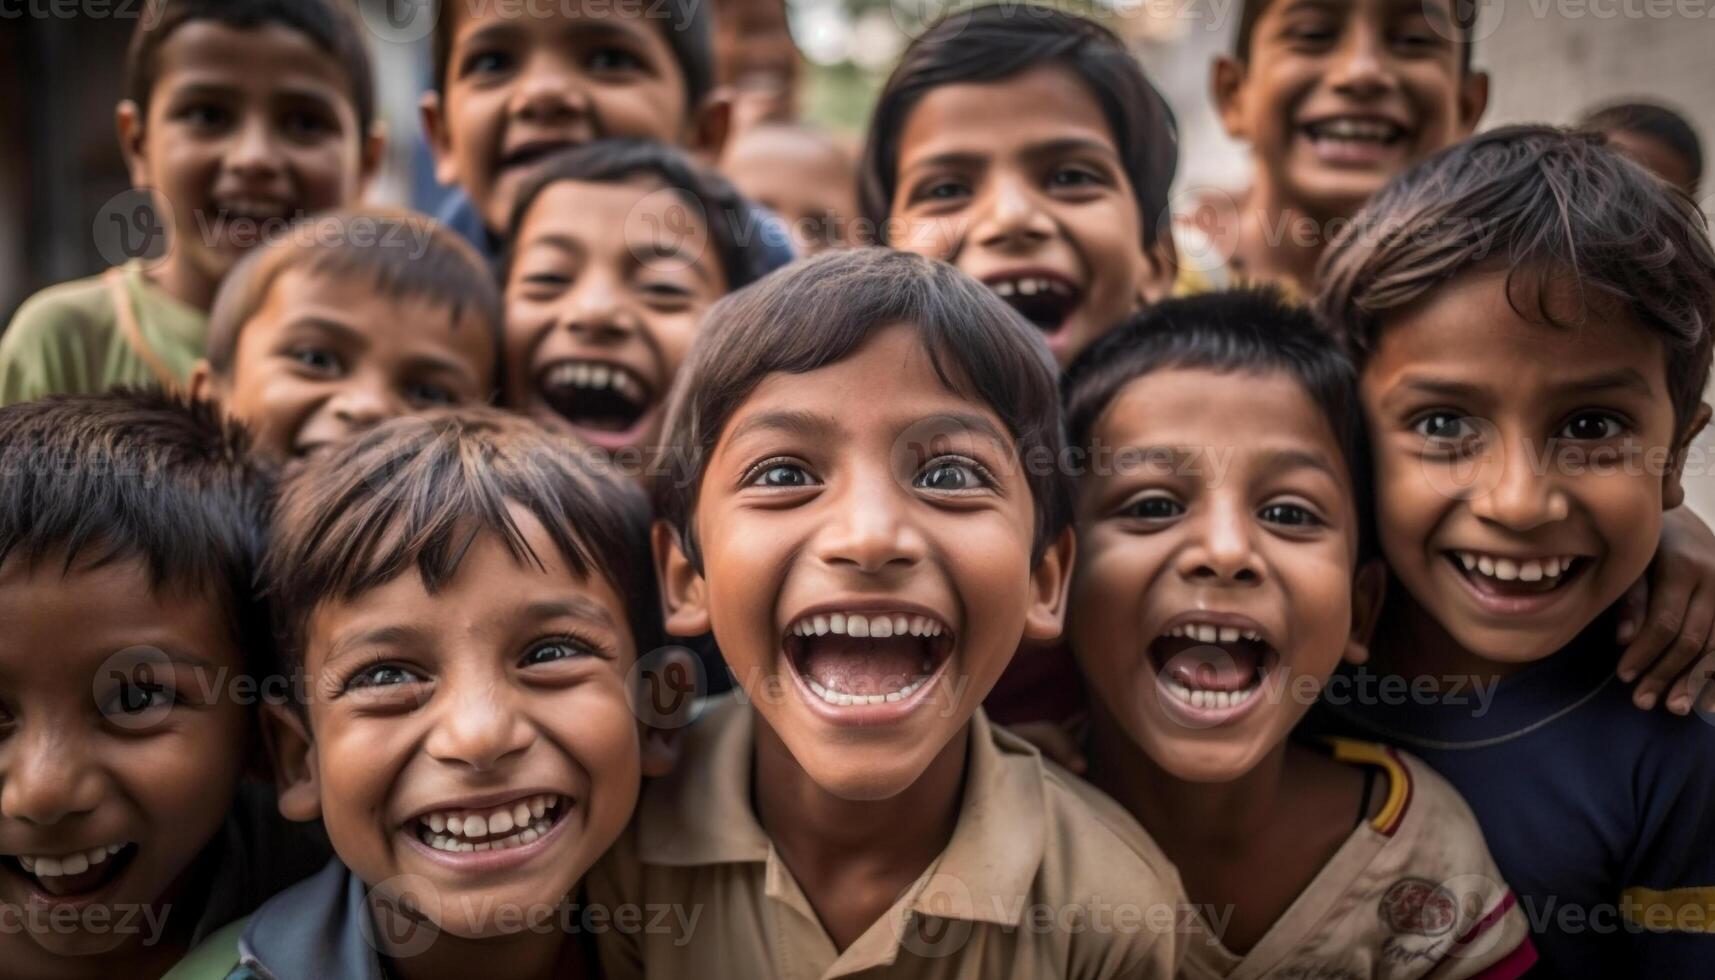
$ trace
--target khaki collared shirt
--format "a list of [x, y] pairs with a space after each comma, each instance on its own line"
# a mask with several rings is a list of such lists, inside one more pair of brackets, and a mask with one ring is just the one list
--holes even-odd
[[755, 720], [750, 706], [729, 701], [715, 705], [691, 730], [675, 773], [646, 788], [635, 825], [587, 880], [591, 904], [643, 906], [638, 928], [604, 935], [604, 961], [616, 977], [813, 980], [842, 977], [1046, 980], [1050, 978], [1167, 978], [1176, 966], [1175, 920], [1184, 902], [1178, 875], [1164, 855], [1114, 802], [1047, 763], [1026, 742], [988, 723], [980, 710], [972, 721], [965, 787], [958, 821], [946, 849], [886, 913], [845, 950], [837, 950], [750, 805]]

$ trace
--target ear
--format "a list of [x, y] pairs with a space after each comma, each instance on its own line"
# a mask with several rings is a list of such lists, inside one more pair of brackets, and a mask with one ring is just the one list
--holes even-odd
[[712, 627], [707, 605], [707, 585], [702, 573], [684, 552], [678, 531], [665, 521], [656, 521], [650, 532], [658, 582], [660, 587], [665, 627], [669, 634], [682, 637], [694, 637], [709, 633]]
[[451, 146], [450, 131], [445, 119], [443, 101], [439, 92], [431, 90], [422, 95], [419, 101], [420, 120], [425, 141], [434, 158], [434, 174], [438, 183], [447, 186], [455, 186], [459, 181], [459, 173]]
[[704, 692], [698, 689], [698, 667], [691, 652], [682, 647], [669, 646], [655, 652], [648, 667], [638, 671], [638, 688], [633, 694], [638, 700], [642, 745], [642, 770], [646, 777], [666, 776], [676, 765], [681, 745], [681, 734], [692, 721], [697, 700]]
[[144, 133], [145, 121], [141, 107], [135, 101], [127, 99], [120, 102], [115, 111], [115, 122], [119, 142], [132, 186], [138, 188], [152, 186], [153, 180], [145, 148]]
[[1475, 71], [1467, 71], [1460, 88], [1458, 104], [1462, 137], [1468, 137], [1473, 133], [1487, 109], [1490, 95], [1490, 77], [1487, 72]]
[[187, 387], [188, 397], [193, 402], [218, 402], [219, 400], [215, 393], [215, 384], [210, 363], [207, 358], [199, 358], [193, 367]]
[[1167, 227], [1161, 228], [1158, 240], [1145, 250], [1146, 272], [1144, 279], [1139, 285], [1135, 309], [1140, 311], [1170, 297], [1176, 284], [1178, 264], [1171, 224], [1172, 218], [1170, 214], [1164, 214], [1161, 219], [1167, 223]]
[[1067, 527], [1047, 548], [1031, 574], [1031, 604], [1026, 617], [1024, 639], [1042, 642], [1054, 641], [1060, 637], [1063, 627], [1070, 581], [1076, 550], [1075, 532]]
[[384, 121], [377, 119], [372, 123], [367, 137], [361, 149], [360, 164], [360, 197], [364, 196], [385, 162], [389, 134]]
[[1362, 664], [1368, 660], [1371, 641], [1379, 617], [1387, 587], [1387, 568], [1380, 559], [1367, 562], [1359, 568], [1354, 576], [1352, 590], [1352, 624], [1344, 659], [1351, 664]]
[[729, 89], [723, 86], [707, 95], [700, 106], [695, 109], [690, 120], [684, 142], [687, 149], [709, 167], [717, 167], [730, 134], [732, 121], [733, 97]]
[[1211, 70], [1211, 94], [1214, 107], [1227, 135], [1236, 140], [1248, 140], [1249, 135], [1245, 127], [1245, 115], [1243, 109], [1243, 92], [1246, 74], [1244, 65], [1236, 59], [1227, 55], [1220, 55], [1214, 60]]
[[301, 822], [313, 821], [321, 816], [317, 750], [309, 734], [306, 720], [287, 705], [269, 703], [262, 706], [263, 737], [273, 764], [280, 813], [288, 819]]
[[1663, 510], [1670, 510], [1683, 504], [1685, 496], [1683, 485], [1684, 470], [1693, 440], [1704, 430], [1711, 418], [1711, 406], [1707, 403], [1700, 403], [1678, 444], [1663, 477]]

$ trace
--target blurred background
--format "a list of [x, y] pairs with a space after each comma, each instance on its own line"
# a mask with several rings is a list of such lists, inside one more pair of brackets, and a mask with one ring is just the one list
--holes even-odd
[[[30, 293], [52, 283], [96, 273], [110, 263], [113, 206], [129, 188], [113, 129], [125, 47], [146, 0], [0, 0], [0, 147], [0, 282], [0, 325]], [[1496, 71], [1486, 127], [1521, 121], [1571, 123], [1594, 105], [1643, 98], [1670, 106], [1692, 119], [1706, 143], [1715, 133], [1715, 0], [1459, 0], [1478, 11], [1476, 63]], [[949, 0], [784, 0], [703, 0], [714, 4], [718, 43], [741, 47], [754, 63], [782, 62], [799, 80], [798, 115], [825, 128], [856, 150], [874, 93], [908, 40], [948, 9]], [[1238, 0], [1059, 0], [1059, 4], [1102, 19], [1126, 39], [1179, 115], [1182, 132], [1179, 190], [1244, 187], [1246, 156], [1221, 130], [1209, 103], [1210, 60], [1230, 46], [1237, 24]], [[408, 204], [433, 212], [439, 198], [421, 145], [416, 106], [430, 69], [426, 29], [399, 31], [400, 7], [425, 0], [359, 0], [370, 32], [391, 146], [389, 164], [371, 194], [378, 202]], [[1715, 515], [1715, 481], [1704, 477], [1693, 490], [1700, 512]], [[1704, 211], [1715, 211], [1715, 194], [1705, 190]]]

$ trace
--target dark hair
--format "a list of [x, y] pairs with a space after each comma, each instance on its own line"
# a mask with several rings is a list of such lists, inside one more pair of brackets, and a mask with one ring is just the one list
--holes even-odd
[[501, 361], [503, 311], [499, 289], [485, 260], [456, 233], [420, 213], [384, 208], [359, 208], [327, 212], [296, 222], [286, 233], [247, 254], [223, 280], [210, 312], [205, 355], [214, 376], [229, 379], [243, 326], [265, 305], [272, 287], [287, 271], [363, 280], [379, 295], [396, 300], [420, 299], [448, 310], [456, 327], [469, 311], [490, 334], [497, 366]]
[[376, 108], [375, 87], [370, 56], [348, 0], [147, 0], [149, 11], [140, 19], [129, 45], [125, 71], [125, 97], [136, 103], [146, 119], [158, 74], [158, 52], [174, 32], [191, 22], [208, 21], [238, 30], [249, 31], [277, 24], [303, 35], [341, 66], [348, 78], [353, 106], [358, 120], [360, 138], [368, 139]]
[[1704, 158], [1700, 140], [1692, 124], [1678, 112], [1657, 103], [1628, 102], [1605, 106], [1586, 115], [1578, 125], [1579, 129], [1605, 133], [1623, 132], [1645, 136], [1662, 143], [1685, 161], [1691, 173], [1691, 183], [1694, 188], [1700, 183], [1704, 170]]
[[1135, 379], [1163, 370], [1179, 369], [1251, 374], [1280, 373], [1296, 381], [1322, 413], [1336, 439], [1350, 479], [1358, 519], [1360, 559], [1367, 556], [1371, 545], [1371, 456], [1359, 406], [1356, 369], [1340, 341], [1308, 308], [1290, 301], [1274, 286], [1226, 291], [1164, 301], [1147, 308], [1082, 351], [1062, 378], [1070, 445], [1090, 450], [1097, 424], [1120, 393]]
[[639, 656], [656, 646], [661, 634], [649, 542], [649, 510], [643, 491], [591, 467], [580, 443], [551, 433], [527, 419], [493, 409], [475, 407], [388, 420], [316, 458], [283, 482], [264, 571], [265, 588], [273, 603], [277, 644], [287, 667], [302, 667], [309, 618], [323, 601], [348, 602], [413, 570], [431, 594], [449, 583], [476, 536], [484, 531], [498, 536], [516, 561], [542, 567], [544, 558], [530, 548], [508, 508], [513, 504], [527, 510], [542, 524], [563, 561], [578, 575], [605, 577], [623, 600]]
[[[1484, 5], [1480, 0], [1449, 0], [1450, 14], [1459, 33], [1458, 43], [1461, 59], [1461, 71], [1467, 75], [1472, 71], [1475, 43], [1475, 27]], [[1240, 63], [1249, 63], [1255, 30], [1264, 12], [1273, 0], [1242, 0], [1240, 15], [1233, 50], [1234, 56]], [[1424, 10], [1428, 10], [1429, 0], [1424, 0]]]
[[687, 556], [700, 563], [691, 521], [704, 469], [727, 422], [767, 375], [808, 373], [851, 357], [877, 330], [903, 323], [916, 330], [942, 383], [990, 407], [1014, 438], [1020, 460], [1049, 463], [1024, 468], [1034, 501], [1036, 535], [1033, 556], [1038, 558], [1069, 521], [1071, 493], [1059, 464], [1063, 448], [1055, 364], [1040, 334], [994, 293], [950, 265], [913, 254], [878, 248], [864, 248], [830, 253], [794, 263], [719, 301], [709, 310], [669, 398], [662, 443], [666, 458], [654, 484], [657, 515], [679, 531]]
[[1177, 168], [1178, 130], [1174, 113], [1114, 32], [1090, 20], [1048, 7], [1007, 2], [954, 13], [940, 20], [908, 47], [877, 99], [859, 166], [860, 207], [867, 222], [883, 238], [896, 188], [900, 136], [911, 112], [929, 91], [946, 85], [1000, 81], [1041, 65], [1061, 65], [1083, 81], [1104, 112], [1139, 209], [1146, 250], [1170, 235], [1169, 192]]
[[1436, 154], [1400, 175], [1378, 194], [1333, 243], [1321, 263], [1319, 308], [1327, 320], [1345, 333], [1360, 361], [1373, 347], [1388, 318], [1459, 276], [1476, 270], [1507, 269], [1508, 300], [1519, 311], [1514, 291], [1522, 272], [1537, 289], [1536, 318], [1567, 327], [1548, 310], [1547, 277], [1569, 275], [1580, 298], [1612, 302], [1642, 328], [1661, 336], [1668, 351], [1667, 378], [1679, 431], [1693, 418], [1710, 373], [1715, 309], [1715, 257], [1704, 217], [1691, 200], [1604, 144], [1602, 136], [1542, 126], [1517, 126], [1492, 130]]
[[512, 252], [526, 217], [539, 195], [554, 184], [567, 181], [618, 183], [645, 177], [676, 193], [698, 217], [709, 233], [730, 291], [749, 285], [770, 267], [763, 240], [765, 229], [753, 225], [754, 211], [727, 179], [694, 161], [684, 152], [656, 141], [624, 138], [599, 140], [556, 153], [535, 167], [520, 192], [510, 219], [502, 279], [512, 260]]
[[244, 430], [222, 419], [216, 409], [153, 390], [120, 389], [101, 394], [61, 395], [0, 408], [0, 563], [16, 557], [30, 564], [60, 558], [65, 573], [81, 562], [97, 566], [137, 559], [147, 567], [152, 587], [203, 596], [221, 607], [233, 641], [250, 664], [267, 661], [268, 618], [255, 594], [256, 573], [263, 554], [272, 490], [272, 478], [251, 457]]
[[[710, 16], [706, 9], [706, 0], [666, 0], [660, 4], [637, 5], [638, 19], [659, 21], [663, 36], [683, 74], [688, 111], [693, 111], [704, 102], [714, 87], [714, 59], [711, 35]], [[437, 0], [439, 7], [434, 23], [432, 42], [432, 64], [435, 89], [444, 98], [452, 69], [451, 61], [453, 41], [457, 26], [456, 10], [488, 7], [494, 0]]]

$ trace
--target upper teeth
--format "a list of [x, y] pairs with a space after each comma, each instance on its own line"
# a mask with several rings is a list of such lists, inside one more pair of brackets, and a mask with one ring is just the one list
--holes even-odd
[[943, 625], [927, 617], [898, 614], [849, 614], [834, 613], [806, 616], [794, 622], [790, 628], [794, 636], [846, 635], [863, 638], [867, 637], [884, 638], [896, 635], [939, 636], [945, 631]]
[[1058, 279], [1046, 277], [1018, 277], [991, 282], [991, 287], [998, 296], [1009, 297], [1016, 293], [1025, 296], [1035, 295], [1039, 293], [1052, 293], [1064, 297], [1069, 297], [1073, 295], [1072, 287]]
[[1218, 626], [1207, 624], [1186, 623], [1172, 627], [1165, 632], [1167, 636], [1188, 638], [1204, 643], [1233, 643], [1242, 639], [1255, 642], [1261, 642], [1260, 632], [1227, 626]]
[[1576, 556], [1559, 556], [1546, 558], [1521, 560], [1496, 557], [1473, 552], [1457, 551], [1456, 556], [1467, 571], [1475, 571], [1498, 580], [1534, 582], [1559, 577], [1572, 567]]
[[93, 848], [87, 851], [58, 856], [18, 855], [18, 859], [24, 870], [40, 877], [52, 877], [81, 874], [125, 848], [126, 843], [116, 843]]
[[545, 385], [556, 387], [576, 387], [594, 390], [612, 389], [636, 403], [646, 401], [646, 391], [641, 381], [630, 371], [622, 367], [605, 363], [584, 361], [568, 361], [556, 365], [547, 372], [544, 378]]
[[[549, 830], [554, 819], [546, 815], [560, 805], [560, 797], [553, 795], [539, 795], [483, 811], [459, 810], [435, 811], [419, 817], [418, 822], [427, 829], [422, 836], [426, 843], [439, 850], [454, 851], [483, 851], [513, 847], [533, 842]], [[481, 838], [517, 831], [500, 840], [473, 843]]]
[[1314, 124], [1314, 130], [1318, 135], [1341, 139], [1353, 139], [1383, 141], [1393, 138], [1399, 128], [1394, 124], [1380, 120], [1342, 118], [1329, 120]]

